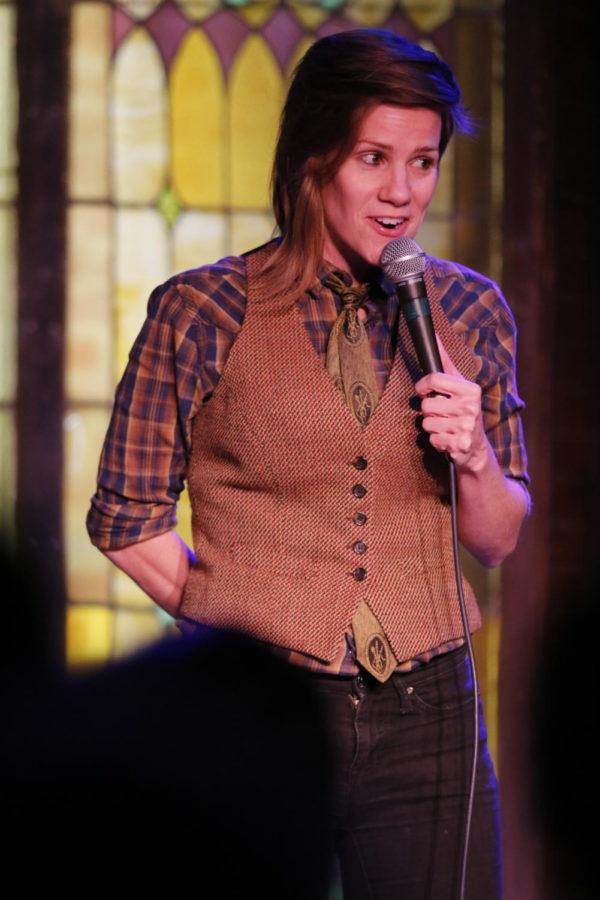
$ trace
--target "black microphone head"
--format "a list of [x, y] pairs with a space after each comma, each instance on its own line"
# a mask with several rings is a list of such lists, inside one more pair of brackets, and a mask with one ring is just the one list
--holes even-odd
[[389, 242], [385, 247], [380, 258], [380, 264], [386, 275], [392, 282], [398, 283], [415, 276], [422, 274], [425, 270], [426, 256], [424, 252], [415, 241], [407, 237], [399, 237]]

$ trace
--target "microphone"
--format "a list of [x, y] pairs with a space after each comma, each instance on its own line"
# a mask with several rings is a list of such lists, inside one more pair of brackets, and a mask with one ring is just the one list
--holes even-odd
[[407, 323], [419, 363], [424, 373], [444, 372], [434, 332], [426, 287], [423, 275], [425, 268], [425, 254], [416, 242], [406, 237], [398, 237], [385, 246], [381, 256], [380, 265], [388, 279], [395, 284], [397, 296]]

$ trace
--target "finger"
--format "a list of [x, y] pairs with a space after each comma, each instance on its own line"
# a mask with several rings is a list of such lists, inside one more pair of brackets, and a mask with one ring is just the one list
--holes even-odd
[[445, 373], [457, 377], [462, 378], [461, 374], [452, 361], [443, 345], [439, 336], [436, 331], [435, 335], [443, 367]]
[[444, 373], [432, 373], [423, 377], [416, 382], [415, 387], [416, 392], [419, 396], [423, 397], [433, 392], [446, 394], [450, 396], [462, 390], [465, 381], [460, 374], [457, 376]]

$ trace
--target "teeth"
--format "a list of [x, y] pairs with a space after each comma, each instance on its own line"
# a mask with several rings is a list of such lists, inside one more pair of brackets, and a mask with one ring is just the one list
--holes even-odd
[[403, 220], [395, 218], [389, 218], [379, 217], [375, 220], [385, 226], [396, 226]]

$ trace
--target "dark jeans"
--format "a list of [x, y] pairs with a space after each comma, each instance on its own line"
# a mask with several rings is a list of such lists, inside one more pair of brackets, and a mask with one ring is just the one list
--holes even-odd
[[[436, 659], [412, 673], [396, 674], [383, 686], [364, 673], [353, 680], [314, 676], [330, 732], [337, 767], [334, 797], [334, 834], [346, 900], [456, 900], [472, 746], [472, 679], [464, 647]], [[500, 900], [500, 874], [501, 864], [497, 783], [487, 745], [481, 708], [477, 785], [472, 824], [466, 896], [470, 900]]]

